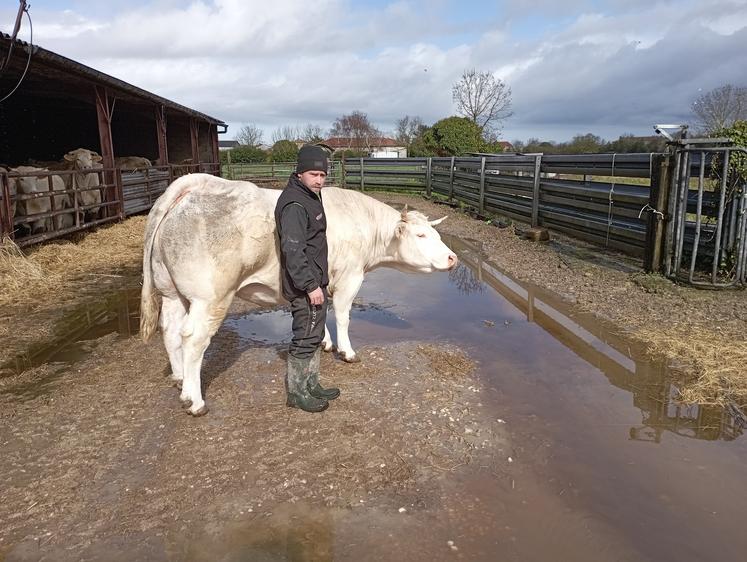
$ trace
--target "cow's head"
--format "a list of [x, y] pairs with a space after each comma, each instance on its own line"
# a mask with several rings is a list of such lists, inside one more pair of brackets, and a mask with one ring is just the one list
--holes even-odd
[[422, 273], [450, 270], [456, 266], [458, 260], [454, 252], [443, 243], [439, 234], [433, 227], [443, 221], [446, 217], [430, 222], [425, 215], [416, 211], [408, 211], [406, 206], [395, 228], [395, 238], [397, 259], [397, 268], [408, 271]]
[[78, 148], [67, 153], [64, 156], [65, 161], [72, 164], [75, 169], [90, 169], [94, 167], [94, 163], [102, 162], [102, 156], [91, 150], [82, 148]]
[[[19, 194], [30, 194], [47, 190], [47, 184], [39, 181], [39, 176], [33, 175], [18, 177], [9, 176], [9, 181], [11, 193], [15, 192]], [[9, 172], [17, 174], [35, 174], [49, 171], [45, 168], [39, 168], [31, 166], [20, 166], [15, 168], [10, 168]]]

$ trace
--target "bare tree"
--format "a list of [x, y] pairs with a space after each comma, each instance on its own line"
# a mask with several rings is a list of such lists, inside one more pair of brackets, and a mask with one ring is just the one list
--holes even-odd
[[323, 131], [321, 126], [309, 123], [305, 125], [299, 136], [300, 139], [308, 143], [316, 143], [324, 140]]
[[733, 125], [736, 120], [747, 120], [747, 87], [742, 87], [726, 84], [701, 95], [692, 105], [692, 110], [698, 120], [698, 127], [704, 133], [709, 134]]
[[382, 133], [369, 121], [368, 117], [365, 113], [358, 111], [354, 111], [349, 115], [344, 115], [336, 119], [330, 131], [331, 136], [346, 138], [348, 143], [348, 148], [361, 149], [368, 149], [381, 143]]
[[297, 126], [290, 126], [286, 125], [278, 128], [273, 131], [272, 136], [272, 140], [273, 144], [279, 141], [284, 140], [288, 140], [293, 141], [298, 140], [301, 136], [301, 132]]
[[456, 104], [458, 113], [476, 123], [482, 130], [485, 138], [496, 137], [500, 130], [502, 121], [513, 115], [511, 109], [511, 88], [499, 78], [488, 72], [478, 72], [474, 69], [464, 71], [459, 81], [452, 86], [452, 98]]
[[396, 140], [400, 143], [408, 146], [420, 136], [426, 128], [419, 116], [411, 116], [407, 115], [396, 121]]
[[236, 140], [241, 144], [247, 146], [256, 147], [262, 144], [263, 131], [253, 124], [248, 124], [240, 129], [236, 136]]

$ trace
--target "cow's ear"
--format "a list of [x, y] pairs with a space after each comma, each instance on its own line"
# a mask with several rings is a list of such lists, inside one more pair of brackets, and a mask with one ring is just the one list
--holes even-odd
[[401, 238], [405, 236], [406, 232], [407, 225], [403, 222], [399, 222], [396, 227], [395, 230], [395, 235], [397, 238]]
[[94, 153], [93, 155], [92, 153], [92, 160], [95, 162], [99, 162], [103, 160], [102, 156], [99, 155]]
[[431, 221], [428, 223], [432, 226], [435, 226], [439, 224], [444, 221], [447, 217], [448, 216], [445, 216], [441, 218], [436, 220]]
[[77, 156], [71, 153], [67, 153], [64, 155], [64, 159], [67, 161], [75, 161], [77, 157]]

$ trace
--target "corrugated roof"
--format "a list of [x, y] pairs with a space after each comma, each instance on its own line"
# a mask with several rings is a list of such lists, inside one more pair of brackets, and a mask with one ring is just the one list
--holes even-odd
[[[129, 94], [152, 102], [214, 124], [227, 125], [223, 121], [182, 105], [116, 78], [73, 60], [35, 45], [30, 45], [26, 42], [16, 39], [15, 46], [23, 48], [24, 56], [28, 55], [28, 48], [32, 49], [32, 61], [41, 62], [49, 66], [57, 68], [91, 81]], [[9, 47], [11, 40], [11, 35], [0, 32], [0, 41]]]

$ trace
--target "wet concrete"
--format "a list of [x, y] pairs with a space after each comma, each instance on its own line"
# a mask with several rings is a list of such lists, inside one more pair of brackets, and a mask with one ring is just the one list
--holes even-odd
[[[443, 484], [441, 505], [436, 512], [420, 505], [421, 518], [396, 517], [376, 510], [330, 510], [290, 504], [262, 521], [249, 517], [241, 522], [195, 529], [177, 546], [164, 547], [155, 536], [144, 542], [142, 559], [237, 560], [430, 559], [511, 560], [744, 560], [747, 538], [742, 528], [747, 512], [747, 488], [743, 485], [747, 448], [740, 417], [720, 407], [677, 404], [677, 377], [590, 316], [572, 314], [551, 295], [513, 281], [481, 258], [479, 248], [467, 242], [448, 240], [463, 264], [449, 275], [409, 276], [383, 269], [368, 275], [352, 311], [350, 335], [354, 346], [391, 344], [406, 340], [454, 342], [480, 362], [478, 374], [487, 389], [482, 402], [510, 432], [513, 449], [505, 452], [505, 469], [487, 472], [477, 465], [457, 473]], [[232, 314], [221, 329], [232, 334], [239, 350], [254, 346], [278, 346], [288, 341], [290, 321], [286, 310]], [[117, 318], [100, 321], [72, 339], [83, 340], [113, 329], [131, 334], [133, 322], [132, 295], [121, 293], [118, 305], [106, 309], [119, 311]], [[67, 365], [87, 352], [83, 346], [68, 354], [65, 345], [46, 357]], [[97, 545], [98, 553], [122, 552], [128, 541]]]

